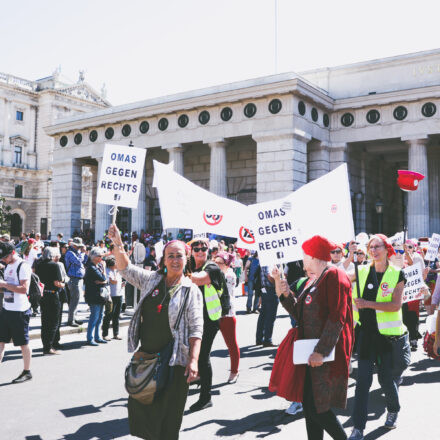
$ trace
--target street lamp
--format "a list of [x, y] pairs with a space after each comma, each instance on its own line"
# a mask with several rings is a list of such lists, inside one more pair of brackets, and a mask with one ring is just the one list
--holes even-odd
[[383, 228], [383, 212], [384, 204], [382, 200], [380, 199], [378, 199], [375, 204], [375, 209], [378, 216], [378, 232], [381, 233]]

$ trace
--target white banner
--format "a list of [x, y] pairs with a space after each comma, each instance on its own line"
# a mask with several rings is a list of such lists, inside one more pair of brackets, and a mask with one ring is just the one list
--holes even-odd
[[137, 208], [141, 185], [146, 153], [146, 149], [115, 145], [106, 144], [104, 151], [98, 185], [97, 198], [97, 203], [130, 208]]
[[405, 276], [406, 282], [403, 294], [403, 303], [412, 301], [417, 300], [423, 299], [424, 295], [420, 292], [421, 288], [425, 286], [423, 279], [423, 270], [420, 263], [407, 267], [403, 269]]
[[397, 233], [389, 239], [392, 244], [396, 246], [403, 246], [404, 242], [404, 233], [403, 231]]
[[426, 255], [424, 259], [428, 261], [434, 261], [437, 257], [438, 259], [438, 251], [440, 244], [440, 234], [438, 234], [434, 233], [431, 238], [429, 242], [429, 246]]
[[354, 231], [347, 168], [345, 163], [333, 171], [281, 199], [247, 206], [235, 201], [218, 196], [196, 185], [172, 170], [170, 166], [154, 161], [154, 180], [158, 192], [163, 228], [185, 228], [192, 229], [194, 233], [208, 232], [223, 236], [237, 238], [237, 247], [258, 250], [263, 265], [269, 265], [302, 259], [301, 243], [317, 233], [339, 243], [353, 239]]

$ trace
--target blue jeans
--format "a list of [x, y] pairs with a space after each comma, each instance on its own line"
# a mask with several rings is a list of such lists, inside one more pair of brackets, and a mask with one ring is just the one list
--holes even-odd
[[272, 338], [273, 330], [278, 308], [279, 300], [277, 296], [274, 292], [262, 292], [262, 305], [257, 324], [256, 339], [256, 343], [272, 343]]
[[[246, 307], [248, 312], [249, 311], [254, 310], [253, 311], [257, 310], [258, 304], [258, 297], [256, 294], [254, 295], [254, 283], [250, 281], [248, 281], [248, 294]], [[252, 308], [252, 297], [254, 296], [254, 301], [253, 310]]]
[[91, 303], [90, 308], [91, 313], [89, 318], [87, 332], [87, 341], [90, 342], [93, 340], [93, 331], [94, 333], [94, 337], [95, 341], [101, 339], [100, 334], [99, 334], [103, 316], [104, 305], [92, 304]]
[[378, 380], [385, 395], [386, 407], [389, 412], [399, 412], [400, 408], [398, 392], [398, 389], [392, 375], [392, 353], [388, 352], [380, 356], [380, 362], [376, 362], [376, 359], [358, 359], [358, 367], [354, 406], [352, 418], [354, 423], [354, 427], [360, 430], [364, 430], [368, 416], [368, 406], [369, 392], [372, 382], [375, 364], [376, 364], [378, 373]]

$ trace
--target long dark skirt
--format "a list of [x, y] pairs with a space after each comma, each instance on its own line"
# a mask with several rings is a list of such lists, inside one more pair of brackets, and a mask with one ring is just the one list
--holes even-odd
[[128, 410], [130, 434], [148, 440], [173, 440], [178, 439], [188, 392], [188, 385], [184, 376], [185, 368], [181, 366], [174, 366], [172, 369], [172, 379], [170, 384], [158, 398], [150, 405], [144, 405], [131, 398], [128, 399]]

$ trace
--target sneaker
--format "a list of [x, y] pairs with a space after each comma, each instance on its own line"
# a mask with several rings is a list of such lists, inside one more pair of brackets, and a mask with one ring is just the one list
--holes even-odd
[[303, 411], [303, 407], [301, 403], [299, 402], [292, 402], [288, 409], [285, 410], [285, 414], [286, 413], [290, 415], [295, 415]]
[[396, 427], [396, 422], [398, 415], [398, 413], [396, 412], [388, 412], [387, 415], [386, 421], [384, 425], [387, 429], [395, 429]]
[[348, 440], [364, 440], [363, 431], [356, 428], [353, 428], [352, 432]]
[[201, 400], [199, 399], [197, 402], [190, 406], [190, 411], [193, 412], [199, 411], [213, 406], [211, 399], [207, 400], [209, 401]]
[[27, 371], [27, 372], [23, 370], [23, 371], [16, 379], [12, 380], [12, 383], [17, 384], [17, 383], [21, 383], [32, 379], [32, 375], [30, 371]]

